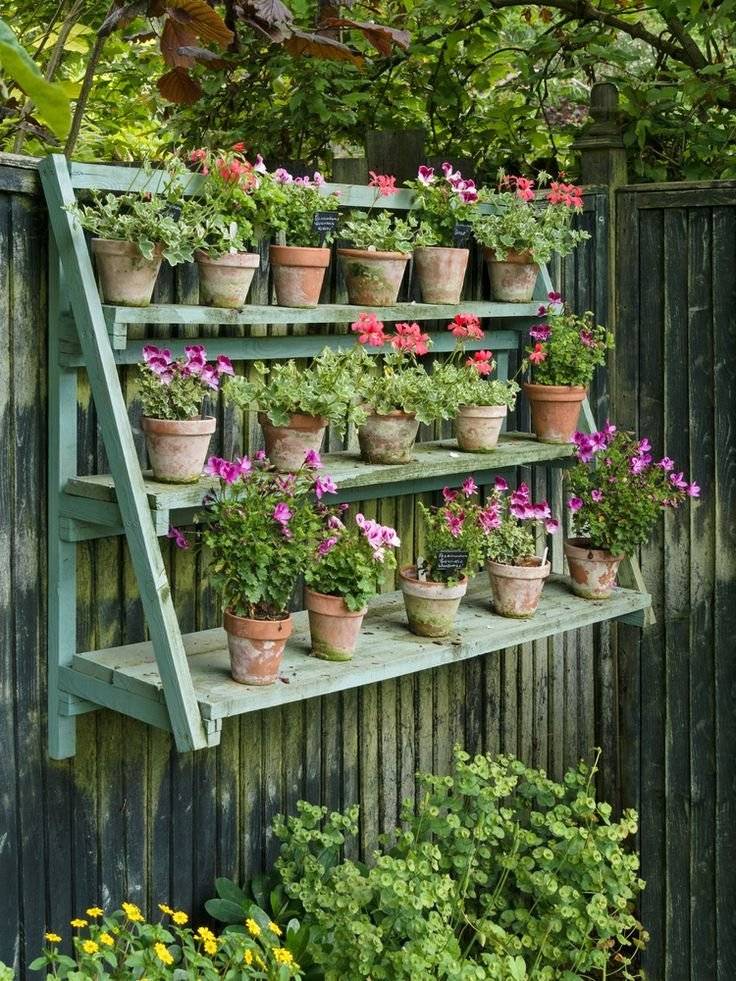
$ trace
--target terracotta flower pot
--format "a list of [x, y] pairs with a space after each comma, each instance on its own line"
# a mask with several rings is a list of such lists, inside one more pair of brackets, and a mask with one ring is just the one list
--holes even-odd
[[468, 452], [488, 452], [496, 448], [500, 432], [507, 413], [507, 406], [465, 406], [461, 407], [455, 420], [458, 446], [462, 450]]
[[416, 566], [406, 566], [400, 570], [400, 585], [404, 600], [410, 631], [416, 635], [430, 637], [445, 637], [451, 633], [460, 603], [467, 590], [468, 580], [465, 576], [460, 582], [454, 585], [428, 581], [424, 582], [417, 580]]
[[211, 437], [216, 428], [216, 418], [209, 417], [180, 421], [157, 419], [143, 416], [141, 422], [141, 427], [145, 435], [149, 460], [155, 479], [169, 483], [194, 483], [200, 478], [208, 452]]
[[323, 594], [305, 587], [305, 597], [309, 621], [312, 652], [316, 657], [331, 661], [346, 661], [352, 659], [367, 608], [356, 612], [350, 611], [345, 604], [342, 597]]
[[387, 306], [396, 303], [406, 267], [411, 255], [398, 252], [385, 252], [357, 249], [338, 248], [337, 252], [343, 267], [350, 304], [364, 306]]
[[533, 261], [530, 252], [509, 252], [504, 260], [498, 260], [493, 249], [483, 248], [489, 274], [493, 299], [504, 302], [529, 303], [532, 299], [540, 267]]
[[519, 618], [527, 618], [532, 616], [537, 608], [545, 580], [550, 575], [551, 567], [549, 562], [543, 563], [539, 557], [529, 557], [521, 560], [516, 566], [489, 561], [486, 564], [490, 582], [493, 607], [496, 613], [506, 617]]
[[140, 307], [149, 306], [162, 260], [161, 250], [157, 248], [152, 259], [146, 259], [135, 244], [126, 241], [110, 240], [93, 238], [91, 244], [99, 276], [103, 301], [110, 304]]
[[330, 250], [326, 248], [270, 245], [270, 259], [278, 305], [299, 308], [312, 308], [318, 305], [325, 274], [330, 260]]
[[256, 270], [259, 266], [260, 255], [252, 253], [240, 253], [226, 254], [216, 259], [211, 258], [201, 251], [196, 251], [195, 256], [199, 274], [199, 288], [200, 304], [221, 308], [235, 309], [243, 306]]
[[564, 542], [564, 550], [568, 563], [571, 580], [571, 588], [576, 595], [588, 599], [606, 599], [610, 597], [616, 582], [618, 568], [624, 557], [593, 546], [590, 541], [582, 538], [573, 538]]
[[469, 249], [449, 247], [417, 247], [414, 252], [415, 269], [422, 298], [425, 303], [458, 303], [460, 300], [469, 257]]
[[530, 404], [532, 430], [540, 441], [549, 443], [568, 444], [578, 427], [581, 405], [587, 394], [586, 388], [575, 386], [558, 386], [524, 383], [522, 387]]
[[226, 610], [224, 614], [224, 628], [227, 634], [231, 665], [231, 673], [234, 680], [242, 684], [262, 686], [273, 684], [277, 679], [285, 645], [294, 628], [291, 615], [279, 620], [258, 620], [237, 616]]
[[264, 436], [266, 456], [279, 472], [294, 472], [302, 466], [308, 451], [313, 450], [319, 452], [328, 422], [327, 418], [298, 414], [292, 415], [287, 426], [275, 426], [269, 419], [266, 413], [259, 412], [258, 417]]
[[395, 410], [387, 415], [370, 413], [364, 424], [358, 428], [358, 438], [362, 459], [370, 463], [387, 464], [398, 464], [411, 462], [414, 443], [418, 432], [419, 424], [413, 413], [405, 413], [399, 410]]

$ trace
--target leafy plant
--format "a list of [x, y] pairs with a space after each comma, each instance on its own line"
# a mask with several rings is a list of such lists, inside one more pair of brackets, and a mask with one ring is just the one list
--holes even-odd
[[648, 540], [661, 511], [678, 507], [689, 498], [699, 498], [700, 488], [696, 482], [688, 482], [673, 460], [666, 456], [655, 462], [651, 453], [651, 442], [646, 438], [640, 439], [608, 423], [601, 431], [590, 434], [576, 433], [574, 439], [578, 463], [564, 475], [571, 493], [567, 502], [577, 534], [589, 540], [594, 547], [606, 550], [615, 555], [633, 555], [637, 548]]
[[286, 245], [297, 247], [318, 247], [331, 243], [334, 233], [320, 233], [314, 226], [316, 213], [338, 211], [339, 199], [336, 194], [324, 194], [321, 189], [325, 182], [321, 174], [316, 171], [311, 179], [307, 177], [293, 177], [285, 168], [277, 168], [262, 185], [262, 189], [255, 196], [258, 202], [260, 195], [268, 194], [268, 224], [273, 231], [283, 232]]
[[344, 220], [341, 227], [341, 235], [350, 242], [353, 247], [372, 251], [410, 253], [413, 248], [417, 225], [416, 219], [410, 215], [403, 220], [387, 211], [382, 211], [375, 215], [365, 212], [354, 211]]
[[554, 534], [559, 530], [559, 523], [552, 515], [549, 504], [545, 501], [533, 504], [527, 483], [523, 483], [514, 491], [510, 492], [506, 481], [499, 476], [484, 507], [478, 509], [475, 515], [475, 525], [480, 534], [479, 549], [482, 559], [509, 565], [523, 564], [525, 560], [535, 555], [536, 546], [533, 525], [540, 524], [547, 533]]
[[20, 43], [8, 24], [0, 18], [0, 66], [15, 83], [18, 87], [35, 105], [39, 114], [58, 137], [65, 137], [71, 124], [70, 101], [68, 95], [62, 86], [45, 79], [38, 67]]
[[200, 345], [190, 345], [185, 348], [185, 358], [173, 361], [170, 349], [161, 349], [154, 345], [145, 345], [142, 352], [144, 360], [139, 366], [139, 389], [144, 415], [150, 418], [168, 420], [190, 420], [198, 417], [201, 412], [203, 398], [211, 391], [217, 391], [223, 377], [233, 375], [233, 368], [230, 359], [220, 354], [212, 364], [207, 363], [206, 349]]
[[420, 166], [415, 180], [405, 182], [414, 192], [412, 211], [418, 219], [419, 226], [416, 236], [416, 245], [453, 247], [457, 244], [455, 234], [457, 224], [470, 222], [479, 199], [474, 180], [464, 180], [459, 170], [455, 171], [450, 163], [443, 163], [442, 168], [443, 178], [434, 173], [434, 168], [424, 165]]
[[455, 348], [445, 362], [436, 361], [433, 367], [432, 378], [440, 389], [447, 393], [446, 400], [455, 415], [460, 408], [467, 406], [507, 406], [510, 410], [514, 407], [520, 386], [512, 379], [503, 381], [488, 378], [497, 367], [489, 350], [479, 350], [469, 357], [465, 358], [465, 343], [467, 339], [481, 340], [484, 335], [479, 319], [474, 314], [458, 313], [446, 328], [455, 336]]
[[579, 316], [560, 305], [560, 296], [556, 293], [549, 293], [550, 304], [540, 306], [539, 315], [547, 321], [534, 326], [528, 331], [535, 343], [526, 349], [526, 358], [522, 365], [523, 371], [531, 364], [533, 381], [537, 384], [587, 387], [592, 380], [596, 368], [605, 364], [607, 350], [614, 347], [613, 334], [595, 323], [594, 314], [588, 311]]
[[14, 981], [15, 973], [13, 969], [1, 962], [0, 963], [0, 981]]
[[[472, 575], [476, 572], [481, 560], [480, 539], [476, 523], [472, 518], [478, 506], [469, 500], [478, 492], [476, 482], [470, 477], [464, 481], [461, 491], [445, 487], [442, 492], [443, 502], [442, 506], [428, 507], [420, 501], [419, 505], [424, 531], [424, 550], [417, 562], [419, 578], [433, 582], [457, 583], [467, 572]], [[460, 550], [467, 553], [467, 561], [462, 569], [442, 569], [439, 561], [440, 553], [448, 550]]]
[[229, 151], [212, 151], [204, 147], [193, 150], [188, 155], [188, 164], [202, 175], [202, 185], [196, 198], [190, 198], [185, 205], [192, 209], [200, 209], [202, 233], [198, 246], [212, 258], [217, 258], [227, 253], [243, 251], [260, 236], [254, 225], [258, 224], [259, 215], [254, 196], [262, 181], [261, 172], [266, 170], [260, 158], [252, 165], [238, 149], [243, 144], [237, 144]]

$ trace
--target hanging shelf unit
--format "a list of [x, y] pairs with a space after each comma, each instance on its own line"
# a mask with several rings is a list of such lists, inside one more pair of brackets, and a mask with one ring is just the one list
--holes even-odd
[[[502, 649], [607, 620], [643, 626], [652, 621], [650, 602], [635, 561], [622, 566], [619, 587], [609, 601], [594, 602], [576, 598], [559, 575], [548, 581], [536, 616], [518, 622], [492, 614], [481, 581], [472, 585], [451, 637], [439, 642], [416, 637], [406, 629], [400, 593], [382, 594], [370, 605], [358, 654], [352, 662], [332, 663], [309, 657], [306, 613], [295, 614], [295, 631], [286, 649], [281, 681], [265, 689], [242, 686], [230, 679], [226, 637], [220, 628], [182, 636], [175, 611], [159, 541], [171, 524], [187, 524], [198, 511], [209, 481], [181, 487], [153, 482], [140, 467], [117, 367], [139, 361], [141, 340], [129, 338], [129, 325], [157, 325], [156, 340], [162, 340], [162, 326], [206, 327], [209, 344], [213, 326], [344, 324], [354, 318], [357, 307], [332, 303], [308, 310], [256, 305], [233, 311], [188, 305], [154, 305], [142, 309], [102, 305], [84, 234], [65, 209], [81, 190], [120, 191], [156, 188], [160, 176], [120, 167], [68, 163], [63, 156], [50, 155], [39, 166], [49, 212], [49, 601], [48, 632], [49, 754], [57, 760], [75, 755], [76, 716], [105, 707], [171, 732], [181, 753], [218, 745], [224, 718], [384, 680]], [[449, 439], [417, 445], [413, 463], [390, 467], [365, 464], [349, 451], [322, 458], [340, 490], [336, 500], [357, 501], [434, 490], [473, 475], [479, 484], [489, 484], [498, 473], [537, 463], [565, 465], [572, 448], [539, 443], [527, 434], [507, 433], [492, 454], [464, 454]], [[77, 585], [76, 550], [79, 541], [125, 534], [146, 618], [149, 640], [128, 646], [78, 653], [76, 626]], [[455, 305], [408, 303], [373, 310], [384, 322], [450, 320], [457, 311], [474, 312], [493, 328], [470, 348], [493, 346], [501, 379], [507, 377], [509, 352], [518, 350], [519, 328], [531, 324], [540, 300], [528, 305], [470, 301]], [[220, 337], [217, 351], [241, 361], [314, 356], [326, 346], [338, 348], [355, 343], [348, 334], [304, 334], [296, 336]], [[111, 473], [107, 475], [77, 475], [77, 371], [86, 368]], [[340, 190], [341, 207], [367, 207], [373, 202], [370, 189], [349, 185], [326, 185], [325, 191]], [[411, 206], [411, 194], [403, 190], [384, 203], [395, 210]], [[199, 339], [170, 337], [165, 341], [175, 354]], [[439, 331], [434, 336], [434, 351], [449, 350], [454, 339]], [[586, 401], [581, 414], [581, 428], [591, 431], [596, 426]], [[539, 280], [542, 299], [553, 286], [544, 266]], [[561, 542], [553, 548], [553, 566], [562, 569]]]

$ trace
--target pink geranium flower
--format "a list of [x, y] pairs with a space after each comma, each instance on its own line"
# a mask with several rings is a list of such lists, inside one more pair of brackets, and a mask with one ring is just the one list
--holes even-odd
[[445, 521], [452, 536], [456, 538], [462, 533], [462, 531], [465, 519], [464, 515], [459, 515], [446, 512], [445, 515]]
[[433, 183], [435, 179], [434, 172], [434, 168], [422, 164], [418, 169], [417, 178], [423, 185], [427, 186]]
[[358, 320], [351, 325], [351, 330], [358, 335], [359, 344], [376, 347], [383, 346], [386, 342], [387, 338], [384, 332], [384, 323], [377, 319], [374, 313], [361, 312], [358, 316]]
[[580, 497], [574, 496], [568, 500], [567, 505], [570, 511], [574, 513], [578, 512], [582, 507], [584, 502]]
[[478, 491], [478, 486], [472, 477], [467, 477], [462, 485], [462, 490], [466, 497], [470, 497]]
[[494, 367], [492, 351], [482, 350], [474, 353], [472, 357], [467, 359], [466, 366], [475, 368], [479, 375], [484, 376], [490, 375]]
[[457, 313], [453, 320], [448, 326], [448, 330], [458, 339], [468, 338], [479, 339], [483, 338], [484, 333], [481, 327], [479, 318], [473, 314], [465, 313]]
[[369, 186], [374, 187], [380, 197], [393, 195], [396, 191], [396, 177], [391, 175], [384, 175], [378, 174], [374, 171], [369, 171], [370, 177]]
[[336, 494], [338, 489], [333, 479], [328, 474], [317, 478], [314, 484], [314, 491], [319, 501], [326, 494]]
[[395, 350], [414, 354], [419, 357], [428, 353], [431, 340], [429, 334], [423, 332], [417, 323], [397, 323], [395, 327], [395, 334], [389, 341]]

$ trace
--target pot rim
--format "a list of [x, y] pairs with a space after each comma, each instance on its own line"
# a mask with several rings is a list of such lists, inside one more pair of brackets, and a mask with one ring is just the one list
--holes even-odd
[[226, 632], [242, 637], [255, 637], [267, 640], [285, 640], [293, 633], [293, 616], [289, 613], [278, 619], [273, 620], [242, 617], [233, 613], [226, 608], [223, 612], [223, 628]]
[[203, 250], [195, 250], [195, 259], [199, 265], [210, 265], [220, 267], [237, 267], [241, 268], [254, 269], [258, 267], [260, 263], [260, 255], [257, 253], [247, 252], [227, 253], [217, 258], [212, 258]]
[[283, 245], [269, 245], [269, 252], [270, 258], [273, 265], [280, 265], [310, 268], [325, 268], [329, 265], [331, 254], [331, 249], [322, 247], [307, 247]]
[[315, 432], [320, 429], [326, 428], [329, 422], [328, 418], [321, 416], [314, 416], [302, 413], [292, 413], [287, 424], [280, 426], [273, 423], [266, 412], [258, 410], [258, 422], [263, 427], [268, 426], [273, 429], [279, 430], [296, 429]]
[[578, 559], [605, 562], [619, 562], [626, 558], [624, 554], [617, 555], [605, 549], [592, 545], [591, 540], [583, 537], [574, 537], [564, 540], [563, 547], [566, 556]]
[[533, 258], [530, 250], [519, 251], [513, 250], [508, 250], [507, 255], [505, 259], [497, 259], [496, 254], [494, 249], [488, 246], [483, 246], [484, 254], [485, 258], [489, 261], [506, 264], [533, 266], [540, 266]]
[[465, 406], [460, 406], [458, 410], [458, 415], [465, 415], [492, 418], [498, 418], [506, 416], [509, 408], [505, 405], [467, 405]]
[[449, 593], [458, 595], [449, 595], [441, 597], [443, 599], [452, 599], [465, 594], [469, 580], [467, 575], [462, 576], [458, 583], [452, 585], [428, 580], [424, 581], [420, 581], [416, 576], [417, 569], [416, 564], [403, 566], [399, 570], [399, 576], [402, 583], [405, 582], [421, 590], [426, 589], [441, 587]]
[[216, 431], [217, 419], [213, 416], [199, 417], [187, 420], [164, 420], [153, 417], [141, 416], [141, 428], [146, 432], [161, 435], [167, 435], [182, 436], [211, 434]]
[[576, 401], [585, 397], [587, 393], [587, 386], [581, 386], [547, 385], [530, 382], [523, 382], [522, 385], [523, 390], [527, 396], [547, 396], [549, 401], [559, 400], [555, 396], [567, 395], [571, 401]]
[[452, 246], [414, 246], [414, 253], [430, 251], [460, 253], [464, 253], [469, 257], [470, 252], [469, 248]]
[[391, 410], [388, 414], [381, 414], [373, 411], [372, 407], [366, 407], [371, 410], [368, 413], [369, 419], [371, 416], [380, 419], [384, 419], [401, 418], [412, 421], [416, 419], [416, 413], [412, 412], [407, 412], [400, 409]]
[[136, 244], [124, 239], [116, 239], [92, 238], [91, 241], [93, 253], [104, 253], [115, 254], [123, 256], [139, 257], [148, 262], [161, 261], [163, 250], [162, 244], [158, 243], [154, 244], [154, 255], [150, 260], [145, 258]]
[[[326, 615], [349, 619], [355, 619], [365, 616], [368, 609], [367, 606], [358, 611], [351, 611], [346, 606], [343, 597], [332, 594], [324, 594], [305, 585], [304, 590], [306, 609]], [[318, 606], [310, 606], [309, 602], [312, 597], [317, 601], [317, 605], [332, 606], [337, 606], [338, 610], [332, 610], [328, 611], [316, 608]]]
[[338, 256], [352, 257], [357, 258], [372, 258], [384, 260], [399, 260], [408, 262], [412, 256], [413, 252], [404, 253], [393, 251], [384, 251], [364, 249], [346, 248], [337, 248], [336, 252]]
[[510, 565], [503, 563], [499, 563], [492, 560], [487, 560], [486, 565], [486, 569], [490, 574], [501, 578], [523, 580], [545, 579], [551, 574], [551, 564], [548, 560], [542, 564], [541, 557], [535, 556], [533, 557], [540, 560], [538, 564], [533, 566]]

